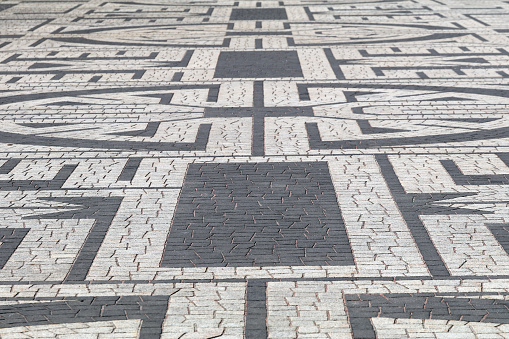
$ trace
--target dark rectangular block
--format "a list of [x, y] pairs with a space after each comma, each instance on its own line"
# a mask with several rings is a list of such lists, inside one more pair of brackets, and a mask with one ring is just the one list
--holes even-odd
[[296, 51], [234, 51], [230, 52], [221, 52], [219, 56], [214, 77], [217, 78], [271, 78], [294, 77], [303, 77], [299, 59]]
[[[353, 257], [329, 172], [327, 162], [283, 162], [279, 163], [221, 163], [191, 164], [188, 169], [167, 242], [162, 262], [162, 267], [253, 266], [296, 265], [353, 265]], [[302, 187], [307, 188], [298, 194], [291, 193]]]
[[236, 8], [232, 10], [230, 20], [286, 20], [288, 19], [286, 11], [284, 8]]

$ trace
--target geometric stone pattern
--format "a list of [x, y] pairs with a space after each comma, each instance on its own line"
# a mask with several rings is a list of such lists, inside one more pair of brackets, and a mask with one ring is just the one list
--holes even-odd
[[509, 284], [509, 48], [508, 1], [473, 2], [452, 0], [252, 1], [38, 1], [10, 0], [0, 6], [0, 337], [73, 337], [77, 336], [165, 338], [428, 337], [508, 337]]

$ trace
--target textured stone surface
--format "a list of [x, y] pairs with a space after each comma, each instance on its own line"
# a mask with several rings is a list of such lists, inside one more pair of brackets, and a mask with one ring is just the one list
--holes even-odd
[[6, 338], [412, 338], [509, 338], [509, 89], [509, 5], [507, 1], [414, 0], [290, 1], [44, 1], [10, 0], [0, 5], [0, 335]]

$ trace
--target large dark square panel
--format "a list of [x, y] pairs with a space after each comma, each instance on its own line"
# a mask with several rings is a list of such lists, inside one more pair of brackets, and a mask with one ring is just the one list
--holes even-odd
[[239, 9], [232, 9], [230, 20], [286, 20], [288, 19], [286, 11], [284, 8], [247, 8], [243, 9], [237, 8]]
[[242, 51], [237, 52], [221, 52], [219, 56], [214, 77], [217, 78], [270, 78], [293, 77], [303, 77], [298, 55], [296, 51]]
[[284, 162], [280, 163], [244, 163], [240, 164], [224, 163], [191, 164], [188, 169], [163, 256], [162, 267], [218, 267], [229, 266], [238, 267], [288, 265], [353, 265], [353, 257], [326, 162]]

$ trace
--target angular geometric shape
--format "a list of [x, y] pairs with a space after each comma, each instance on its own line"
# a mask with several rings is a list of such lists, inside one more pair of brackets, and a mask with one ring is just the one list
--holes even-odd
[[[42, 338], [46, 336], [50, 333], [56, 337], [73, 338], [91, 337], [100, 338], [106, 336], [111, 338], [134, 339], [139, 339], [140, 335], [140, 328], [142, 325], [142, 319], [128, 320], [98, 321], [92, 322], [51, 324], [23, 326], [7, 328], [0, 328], [0, 338], [16, 337], [27, 338]], [[33, 303], [35, 308], [38, 304]]]
[[95, 219], [95, 222], [89, 233], [88, 237], [82, 245], [79, 253], [65, 279], [67, 281], [81, 281], [85, 279], [94, 260], [123, 199], [122, 197], [41, 197], [40, 200], [51, 201], [69, 204], [71, 205], [63, 211], [38, 215], [33, 215], [25, 217], [25, 219]]
[[91, 323], [101, 321], [130, 320], [141, 319], [140, 338], [159, 338], [162, 333], [162, 327], [168, 306], [169, 296], [101, 296], [93, 297], [87, 296], [85, 297], [67, 297], [41, 300], [36, 299], [29, 303], [0, 305], [0, 328], [10, 328], [22, 326], [46, 325], [80, 323]]
[[358, 119], [356, 121], [360, 129], [363, 134], [376, 134], [389, 133], [406, 132], [407, 130], [391, 128], [379, 127], [373, 127], [370, 122], [369, 120], [363, 119]]
[[506, 252], [507, 253], [509, 254], [509, 224], [489, 224], [487, 225], [486, 225], [496, 239]]
[[496, 323], [509, 324], [509, 301], [492, 299], [467, 298], [463, 295], [457, 295], [461, 298], [442, 296], [437, 296], [433, 294], [411, 294], [402, 293], [398, 294], [345, 294], [345, 299], [354, 338], [377, 338], [376, 334], [369, 318], [384, 317], [402, 319], [428, 319], [459, 320], [469, 322]]
[[286, 20], [288, 19], [286, 11], [284, 8], [236, 8], [232, 10], [230, 20]]
[[127, 136], [148, 137], [153, 137], [157, 131], [160, 125], [160, 122], [148, 122], [145, 128], [144, 129], [115, 132], [110, 133], [108, 134], [115, 135]]
[[283, 162], [279, 163], [220, 163], [190, 164], [167, 241], [161, 267], [220, 267], [229, 266], [240, 267], [286, 265], [354, 265], [353, 257], [327, 164], [326, 162]]
[[52, 190], [58, 190], [62, 188], [62, 187], [77, 167], [77, 165], [72, 165], [68, 164], [63, 166], [58, 172], [52, 180], [0, 180], [0, 191], [29, 191]]
[[238, 52], [221, 52], [218, 60], [214, 77], [217, 78], [271, 78], [294, 77], [303, 77], [303, 75], [298, 56], [297, 51], [240, 51]]
[[27, 69], [47, 68], [62, 67], [67, 67], [72, 66], [68, 64], [50, 63], [37, 62], [33, 64]]
[[3, 11], [8, 9], [18, 4], [0, 4], [0, 11]]
[[478, 175], [465, 175], [456, 164], [453, 160], [440, 160], [441, 164], [451, 177], [456, 185], [509, 185], [509, 174], [500, 174]]
[[26, 235], [30, 229], [28, 228], [2, 228], [0, 231], [0, 269], [2, 269], [15, 251]]

